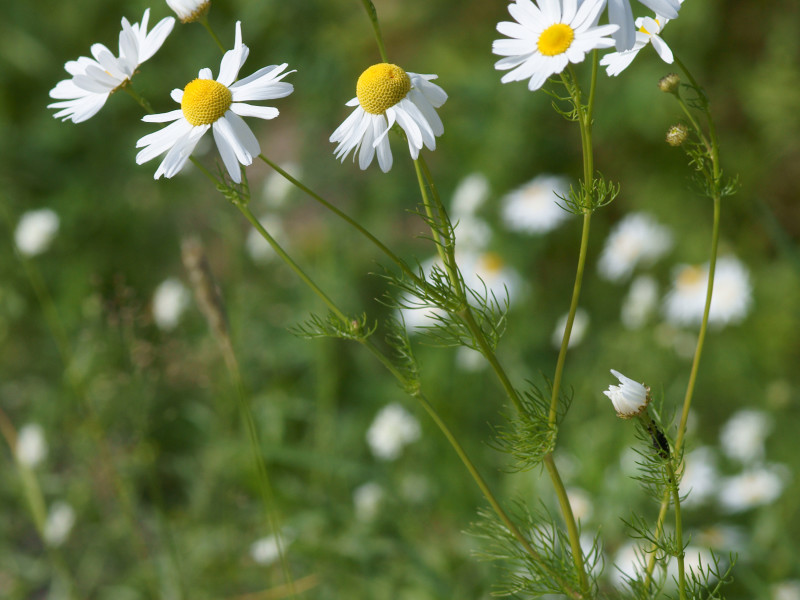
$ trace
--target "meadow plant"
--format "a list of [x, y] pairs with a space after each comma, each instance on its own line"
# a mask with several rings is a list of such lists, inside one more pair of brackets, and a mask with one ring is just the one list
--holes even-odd
[[[162, 156], [153, 178], [172, 178], [193, 165], [193, 176], [204, 177], [249, 223], [270, 249], [327, 308], [292, 327], [298, 337], [348, 339], [373, 356], [408, 395], [409, 405], [384, 404], [366, 435], [371, 451], [388, 470], [421, 435], [420, 422], [407, 411], [420, 406], [456, 454], [486, 501], [471, 523], [460, 523], [477, 541], [476, 554], [502, 565], [492, 584], [499, 594], [523, 597], [554, 595], [583, 599], [617, 595], [632, 598], [721, 598], [736, 559], [692, 546], [682, 513], [684, 502], [714, 494], [684, 479], [699, 471], [686, 451], [688, 427], [709, 325], [739, 322], [748, 312], [751, 290], [747, 272], [732, 256], [718, 259], [723, 199], [737, 191], [736, 179], [724, 175], [711, 100], [680, 57], [680, 48], [668, 46], [662, 34], [680, 28], [678, 0], [641, 1], [652, 13], [635, 17], [628, 0], [515, 0], [507, 6], [511, 20], [484, 24], [500, 32], [491, 49], [496, 56], [497, 84], [526, 85], [531, 94], [550, 96], [555, 117], [573, 124], [581, 158], [580, 181], [542, 174], [502, 198], [502, 219], [510, 231], [529, 236], [545, 234], [573, 216], [582, 223], [575, 245], [572, 296], [564, 298], [562, 324], [553, 323], [558, 354], [553, 373], [542, 374], [543, 366], [501, 353], [503, 333], [516, 326], [509, 307], [526, 297], [520, 276], [485, 249], [491, 233], [478, 215], [489, 186], [476, 175], [462, 186], [449, 212], [428, 159], [435, 151], [448, 126], [443, 110], [450, 98], [443, 74], [419, 74], [392, 62], [393, 50], [384, 40], [378, 11], [370, 0], [362, 0], [381, 60], [373, 65], [365, 56], [353, 99], [328, 99], [353, 109], [328, 138], [343, 170], [358, 167], [377, 179], [401, 161], [411, 161], [420, 195], [415, 215], [425, 227], [430, 261], [409, 260], [330, 199], [326, 199], [263, 152], [257, 136], [243, 118], [276, 119], [302, 91], [295, 79], [303, 64], [251, 65], [246, 77], [239, 78], [249, 54], [246, 19], [219, 28], [234, 35], [230, 50], [210, 25], [211, 2], [166, 1], [183, 23], [201, 22], [223, 54], [217, 74], [207, 67], [168, 95], [181, 107], [159, 114], [150, 108], [167, 90], [141, 89], [134, 77], [169, 38], [186, 34], [169, 16], [148, 32], [149, 8], [139, 25], [122, 20], [118, 55], [99, 43], [91, 47], [92, 57], [66, 63], [69, 77], [52, 88], [54, 117], [77, 122], [104, 118], [102, 108], [117, 91], [125, 91], [144, 109], [143, 122], [167, 125], [138, 139], [134, 169]], [[581, 526], [588, 513], [586, 493], [566, 486], [563, 470], [567, 461], [562, 435], [582, 425], [569, 419], [571, 405], [588, 400], [567, 382], [569, 352], [577, 338], [593, 336], [581, 301], [584, 282], [596, 274], [588, 265], [592, 217], [612, 204], [626, 184], [595, 167], [594, 126], [605, 118], [596, 101], [599, 87], [613, 89], [625, 69], [636, 69], [649, 44], [672, 70], [658, 84], [660, 102], [673, 102], [682, 120], [667, 133], [667, 142], [685, 153], [694, 185], [707, 207], [708, 253], [694, 258], [698, 266], [680, 266], [662, 308], [668, 324], [698, 328], [682, 399], [663, 381], [640, 382], [635, 365], [620, 366], [612, 350], [602, 353], [603, 368], [619, 381], [604, 391], [610, 377], [591, 384], [611, 400], [605, 420], [613, 420], [612, 409], [636, 431], [636, 480], [658, 511], [602, 516], [624, 521], [633, 544], [611, 564], [604, 549], [602, 523], [591, 532]], [[252, 211], [250, 176], [259, 161], [371, 245], [384, 257], [377, 276], [386, 315], [350, 314], [337, 299], [347, 282], [329, 286], [292, 251], [291, 232]], [[246, 387], [223, 298], [204, 249], [196, 239], [186, 239], [181, 251], [197, 303], [207, 320], [237, 396], [240, 418], [250, 444], [252, 467], [270, 534], [251, 544], [252, 560], [262, 565], [280, 562], [285, 586], [277, 597], [299, 597], [318, 584], [291, 555], [303, 545], [303, 532], [285, 528], [275, 504], [271, 466], [261, 449], [256, 400]], [[427, 365], [417, 356], [420, 345], [458, 349], [469, 369], [496, 382], [487, 388], [485, 404], [505, 419], [487, 442], [504, 456], [506, 470], [545, 472], [551, 487], [542, 498], [492, 486], [487, 466], [469, 455], [453, 410], [436, 397], [438, 388], [422, 377]], [[34, 469], [47, 453], [33, 448], [31, 425], [18, 434], [1, 412], [2, 431], [14, 451], [38, 530], [71, 597], [91, 597], [58, 553], [75, 524], [74, 508], [62, 501], [47, 511]], [[675, 243], [671, 232], [646, 213], [631, 213], [616, 225], [599, 256], [598, 278], [622, 283], [669, 252]], [[776, 499], [782, 487], [780, 469], [756, 459], [740, 477], [720, 483], [721, 505], [731, 512]], [[639, 274], [623, 307], [623, 321], [631, 333], [650, 327], [657, 310], [657, 282]], [[188, 302], [188, 291], [178, 280], [166, 279], [154, 294], [155, 323], [166, 332], [174, 329]], [[384, 502], [397, 501], [398, 492], [369, 481], [354, 492], [360, 521], [365, 528]], [[27, 242], [31, 233], [16, 236], [21, 253], [34, 255], [48, 244], [57, 219], [42, 242]], [[209, 129], [220, 159], [193, 156]], [[732, 423], [724, 432], [724, 444], [735, 457], [745, 456]], [[758, 481], [764, 495], [743, 501], [743, 477]], [[761, 420], [754, 437], [762, 444], [766, 429]], [[764, 457], [760, 446], [746, 455]]]

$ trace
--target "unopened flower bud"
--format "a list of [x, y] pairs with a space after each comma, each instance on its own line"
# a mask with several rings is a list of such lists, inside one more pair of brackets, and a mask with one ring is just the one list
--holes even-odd
[[678, 92], [680, 83], [680, 77], [675, 73], [670, 73], [659, 80], [658, 85], [659, 88], [662, 92], [675, 94]]
[[631, 379], [612, 369], [611, 372], [619, 381], [621, 385], [611, 385], [608, 390], [603, 392], [612, 402], [618, 417], [625, 419], [629, 419], [642, 413], [646, 408], [650, 400], [649, 388]]
[[682, 145], [688, 136], [688, 128], [682, 124], [678, 124], [670, 127], [667, 132], [666, 137], [666, 141], [670, 146], [677, 147]]
[[188, 23], [197, 21], [204, 17], [208, 12], [210, 8], [211, 0], [167, 0], [167, 4], [179, 17], [183, 23]]

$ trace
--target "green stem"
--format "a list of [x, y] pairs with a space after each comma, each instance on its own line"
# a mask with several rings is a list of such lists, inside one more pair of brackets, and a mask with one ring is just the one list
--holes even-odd
[[362, 4], [366, 11], [371, 22], [382, 61], [388, 63], [388, 58], [380, 28], [376, 10], [374, 4], [369, 0], [362, 0]]
[[224, 46], [219, 38], [214, 31], [209, 22], [207, 14], [201, 17], [198, 21], [203, 26], [213, 39], [216, 44], [220, 50], [224, 54], [226, 51]]
[[679, 489], [671, 458], [666, 465], [667, 472], [670, 483], [669, 487], [672, 495], [675, 512], [676, 542], [678, 553], [677, 558], [678, 562], [679, 584], [679, 594], [680, 600], [685, 600], [686, 596], [685, 565], [685, 556], [683, 544], [682, 523], [682, 519]]
[[148, 100], [146, 99], [135, 90], [129, 82], [127, 84], [123, 85], [121, 89], [122, 89], [127, 93], [149, 114], [154, 114], [154, 110]]

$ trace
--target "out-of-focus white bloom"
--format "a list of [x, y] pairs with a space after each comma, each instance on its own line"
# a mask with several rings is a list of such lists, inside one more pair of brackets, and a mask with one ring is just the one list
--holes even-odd
[[[255, 228], [250, 228], [245, 243], [246, 250], [251, 258], [254, 262], [265, 263], [277, 257], [272, 247]], [[283, 246], [286, 242], [286, 238], [282, 223], [278, 216], [270, 214], [260, 216], [259, 221], [263, 226], [277, 242]]]
[[597, 26], [599, 15], [605, 5], [605, 0], [563, 0], [539, 0], [538, 6], [528, 0], [518, 0], [507, 7], [515, 22], [502, 22], [497, 25], [497, 31], [511, 39], [494, 40], [492, 48], [493, 53], [504, 57], [494, 64], [497, 70], [511, 70], [500, 79], [504, 83], [515, 81], [528, 80], [528, 89], [534, 91], [540, 88], [551, 75], [560, 73], [571, 63], [580, 63], [590, 50], [610, 47], [615, 44], [608, 36], [619, 28], [614, 24]]
[[[714, 281], [714, 287], [709, 317], [709, 324], [721, 326], [742, 321], [747, 314], [752, 302], [749, 274], [745, 266], [732, 255], [718, 259]], [[675, 325], [694, 325], [702, 323], [708, 279], [708, 263], [702, 266], [680, 265], [675, 270], [672, 289], [666, 296], [663, 309], [667, 321]]]
[[[630, 4], [630, 0], [608, 0], [608, 16], [609, 22], [620, 26], [612, 35], [616, 42], [616, 49], [620, 51], [629, 50], [634, 47], [636, 40], [636, 29]], [[658, 15], [662, 15], [667, 19], [674, 19], [678, 17], [678, 11], [683, 0], [640, 0], [640, 2]]]
[[800, 580], [787, 580], [773, 584], [771, 588], [771, 600], [800, 600]]
[[492, 236], [492, 231], [488, 223], [478, 217], [470, 215], [465, 215], [454, 222], [456, 240], [459, 251], [474, 252], [481, 252], [486, 248]]
[[645, 563], [643, 551], [633, 542], [629, 542], [618, 549], [613, 558], [613, 569], [609, 570], [609, 576], [613, 585], [620, 590], [626, 589], [628, 580], [636, 578], [638, 574], [643, 572]]
[[[714, 566], [710, 549], [692, 545], [685, 547], [684, 564], [686, 574], [693, 572], [698, 575], [702, 566], [704, 574], [709, 565]], [[676, 587], [675, 584], [678, 580], [679, 572], [678, 564], [676, 559], [671, 559], [667, 569], [667, 584], [671, 587]], [[717, 580], [712, 576], [711, 581]]]
[[648, 275], [641, 275], [633, 280], [628, 293], [623, 303], [621, 311], [621, 322], [628, 329], [640, 329], [646, 322], [655, 309], [658, 303], [658, 285], [655, 279]]
[[699, 545], [713, 549], [718, 554], [728, 554], [732, 552], [737, 554], [741, 560], [746, 558], [750, 544], [747, 531], [742, 527], [724, 523], [718, 523], [707, 527], [691, 535], [692, 539]]
[[[280, 558], [280, 554], [278, 540], [275, 535], [270, 535], [261, 538], [252, 543], [250, 547], [250, 557], [257, 563], [263, 565], [268, 565], [273, 563]], [[281, 537], [281, 545], [284, 551], [291, 542], [292, 538], [290, 534], [284, 533]]]
[[190, 300], [190, 295], [188, 290], [179, 280], [172, 278], [168, 278], [157, 287], [153, 295], [152, 306], [153, 317], [156, 324], [160, 329], [167, 331], [174, 329], [178, 323], [182, 314], [188, 305]]
[[617, 414], [621, 418], [629, 418], [639, 415], [646, 407], [650, 400], [648, 388], [642, 384], [635, 381], [612, 369], [611, 372], [619, 381], [621, 385], [611, 385], [608, 390], [603, 392], [612, 402]]
[[766, 465], [762, 467], [751, 468], [738, 475], [721, 480], [718, 492], [718, 501], [723, 508], [730, 512], [741, 512], [755, 507], [772, 503], [781, 495], [784, 487], [784, 467], [776, 465]]
[[405, 446], [419, 439], [421, 430], [418, 420], [398, 403], [393, 403], [386, 406], [378, 413], [367, 431], [367, 441], [373, 454], [378, 458], [384, 460], [396, 460]]
[[699, 447], [686, 455], [683, 475], [680, 482], [680, 492], [687, 497], [681, 502], [683, 507], [695, 506], [703, 503], [716, 493], [719, 476], [716, 464], [716, 455], [711, 447]]
[[46, 543], [53, 547], [57, 547], [63, 544], [69, 535], [74, 525], [76, 517], [74, 510], [69, 504], [63, 501], [56, 501], [51, 507], [48, 513], [44, 526], [43, 533], [43, 537]]
[[616, 225], [607, 238], [598, 263], [598, 269], [601, 276], [611, 281], [620, 281], [630, 276], [637, 264], [649, 265], [665, 254], [672, 246], [672, 236], [668, 228], [658, 223], [649, 215], [645, 213], [633, 213], [628, 215]]
[[391, 168], [393, 160], [387, 133], [397, 123], [403, 130], [407, 138], [411, 158], [416, 160], [423, 146], [435, 151], [437, 137], [442, 135], [444, 131], [442, 122], [435, 109], [441, 107], [447, 99], [447, 95], [442, 88], [431, 82], [439, 76], [407, 72], [397, 65], [386, 63], [379, 63], [368, 68], [359, 77], [356, 87], [356, 96], [345, 104], [356, 108], [330, 137], [329, 141], [339, 144], [333, 153], [343, 161], [349, 153], [359, 154], [359, 165], [362, 170], [367, 168], [377, 153], [378, 162], [382, 172], [388, 172]]
[[34, 423], [24, 425], [20, 428], [17, 435], [16, 449], [16, 455], [18, 462], [29, 468], [34, 468], [40, 464], [46, 457], [48, 452], [48, 445], [45, 437], [43, 428], [38, 424]]
[[459, 369], [470, 372], [476, 372], [485, 369], [488, 364], [482, 353], [469, 347], [461, 346], [456, 350], [456, 364]]
[[356, 517], [361, 521], [367, 522], [373, 520], [377, 515], [379, 509], [384, 497], [384, 490], [380, 485], [374, 482], [368, 482], [356, 488], [353, 494], [353, 499]]
[[[585, 336], [589, 326], [590, 320], [588, 313], [581, 307], [576, 310], [570, 337], [568, 344], [568, 348], [572, 348], [581, 343]], [[560, 349], [565, 331], [569, 313], [565, 313], [557, 322], [551, 338], [551, 343], [555, 348]]]
[[[272, 171], [265, 179], [262, 191], [262, 196], [267, 206], [276, 208], [282, 206], [285, 202], [290, 192], [295, 189], [295, 185], [277, 171]], [[280, 165], [282, 169], [291, 175], [296, 179], [301, 179], [302, 175], [302, 169], [300, 165], [295, 163], [287, 163]]]
[[210, 8], [211, 0], [166, 0], [168, 5], [179, 17], [183, 23], [190, 23], [198, 20], [207, 14]]
[[659, 35], [668, 21], [665, 17], [656, 14], [655, 18], [646, 17], [636, 19], [635, 25], [638, 29], [635, 35], [635, 43], [630, 50], [620, 51], [607, 54], [600, 59], [600, 64], [606, 67], [607, 75], [616, 76], [629, 66], [641, 49], [651, 42], [659, 57], [667, 64], [673, 64], [673, 53], [667, 45]]
[[509, 303], [521, 295], [522, 287], [522, 281], [516, 270], [506, 264], [497, 252], [484, 252], [482, 253], [464, 253], [459, 255], [457, 260], [467, 286], [482, 296], [487, 294], [490, 300], [494, 296], [502, 305], [507, 298]]
[[590, 495], [586, 491], [579, 488], [569, 488], [567, 491], [569, 502], [572, 508], [574, 518], [579, 521], [586, 521], [591, 518], [593, 511], [593, 506]]
[[45, 252], [50, 246], [59, 228], [60, 222], [58, 215], [52, 210], [46, 208], [26, 212], [21, 217], [15, 230], [15, 244], [22, 254], [28, 256], [34, 256]]
[[78, 123], [88, 120], [99, 111], [113, 92], [129, 84], [139, 66], [154, 55], [174, 27], [174, 18], [170, 17], [163, 19], [148, 33], [149, 7], [144, 13], [141, 24], [137, 23], [131, 25], [126, 18], [122, 18], [122, 30], [119, 35], [119, 58], [115, 56], [104, 44], [92, 44], [91, 51], [94, 58], [81, 57], [76, 61], [70, 61], [65, 64], [65, 70], [73, 77], [60, 81], [50, 92], [50, 97], [59, 100], [47, 107], [62, 109], [53, 116]]
[[734, 414], [723, 427], [720, 433], [720, 444], [725, 455], [746, 464], [755, 462], [763, 459], [765, 454], [765, 440], [772, 427], [772, 421], [769, 415], [763, 411], [753, 410], [741, 410]]
[[480, 173], [471, 173], [461, 180], [453, 193], [453, 197], [451, 205], [451, 218], [454, 222], [460, 220], [467, 216], [472, 216], [485, 202], [489, 195], [489, 183], [486, 177]]
[[572, 215], [562, 207], [563, 199], [569, 196], [570, 183], [565, 177], [545, 174], [536, 177], [527, 183], [509, 193], [501, 199], [502, 207], [502, 218], [505, 225], [509, 230], [533, 234], [545, 233], [554, 229]]

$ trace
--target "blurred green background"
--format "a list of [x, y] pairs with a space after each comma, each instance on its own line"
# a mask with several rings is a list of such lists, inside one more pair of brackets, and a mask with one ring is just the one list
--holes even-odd
[[[135, 140], [154, 130], [128, 95], [114, 93], [98, 115], [80, 125], [53, 120], [47, 92], [66, 75], [62, 65], [101, 41], [115, 51], [120, 17], [140, 21], [145, 1], [6, 2], [0, 22], [0, 195], [5, 232], [0, 259], [0, 408], [15, 430], [34, 422], [42, 427], [50, 450], [34, 472], [48, 506], [67, 501], [75, 515], [67, 538], [48, 550], [38, 536], [24, 495], [27, 488], [5, 441], [0, 458], [0, 598], [62, 597], [65, 571], [84, 598], [285, 598], [280, 564], [253, 553], [252, 544], [272, 533], [263, 516], [247, 437], [221, 355], [202, 315], [191, 300], [174, 328], [159, 328], [153, 318], [153, 293], [165, 279], [189, 280], [180, 260], [182, 239], [200, 239], [223, 295], [268, 468], [292, 574], [307, 598], [488, 598], [500, 574], [471, 555], [481, 544], [464, 532], [484, 501], [446, 441], [375, 360], [354, 344], [296, 338], [289, 329], [324, 308], [282, 263], [248, 253], [248, 225], [196, 169], [154, 183], [155, 162], [135, 165]], [[740, 177], [741, 190], [723, 204], [721, 253], [737, 256], [749, 269], [753, 304], [743, 322], [710, 331], [698, 383], [688, 450], [707, 445], [715, 455], [720, 479], [747, 468], [721, 451], [718, 434], [736, 410], [757, 409], [771, 422], [763, 463], [781, 465], [783, 491], [775, 502], [730, 514], [712, 499], [686, 509], [687, 528], [698, 546], [735, 531], [717, 550], [740, 552], [728, 598], [800, 598], [797, 445], [800, 343], [800, 203], [800, 47], [798, 3], [688, 0], [663, 37], [706, 89], [717, 121], [724, 170]], [[691, 361], [679, 348], [692, 347], [696, 328], [671, 328], [656, 313], [644, 327], [631, 331], [620, 323], [620, 308], [629, 287], [597, 277], [597, 260], [610, 229], [629, 212], [646, 211], [671, 230], [676, 244], [669, 254], [647, 270], [666, 293], [674, 265], [707, 261], [712, 206], [693, 190], [683, 153], [663, 143], [665, 129], [682, 118], [677, 105], [655, 85], [670, 70], [648, 47], [619, 78], [601, 77], [596, 101], [596, 168], [623, 187], [617, 201], [595, 214], [582, 306], [590, 317], [585, 339], [570, 352], [564, 377], [575, 398], [558, 443], [565, 479], [592, 507], [582, 520], [586, 532], [600, 532], [605, 548], [605, 594], [614, 595], [612, 559], [626, 543], [624, 519], [634, 510], [653, 516], [658, 507], [639, 490], [627, 467], [634, 429], [614, 416], [604, 395], [611, 367], [650, 384], [669, 412], [681, 404]], [[506, 2], [375, 0], [391, 60], [416, 73], [436, 73], [450, 100], [439, 110], [446, 128], [435, 153], [425, 153], [445, 201], [467, 173], [483, 173], [491, 190], [478, 215], [493, 228], [489, 248], [526, 281], [527, 293], [513, 303], [499, 353], [517, 383], [552, 375], [557, 353], [550, 340], [557, 320], [568, 309], [580, 232], [579, 218], [537, 237], [508, 232], [500, 219], [502, 196], [540, 173], [580, 176], [580, 144], [576, 128], [553, 113], [548, 94], [528, 92], [524, 84], [501, 85], [490, 50], [497, 21], [507, 20]], [[289, 62], [295, 93], [273, 103], [282, 113], [275, 121], [250, 121], [264, 152], [360, 221], [408, 260], [430, 258], [434, 252], [414, 211], [419, 198], [413, 167], [398, 143], [391, 173], [335, 161], [328, 136], [346, 116], [358, 74], [379, 59], [368, 20], [358, 0], [214, 0], [209, 21], [228, 47], [238, 19], [251, 52], [241, 75], [268, 64]], [[253, 210], [278, 222], [290, 252], [348, 312], [383, 317], [385, 282], [374, 274], [385, 260], [373, 247], [298, 191], [278, 190], [263, 163], [249, 167]], [[490, 371], [464, 369], [453, 350], [418, 345], [427, 392], [501, 496], [553, 506], [551, 487], [536, 473], [508, 473], [507, 458], [487, 445], [505, 401]], [[202, 66], [218, 70], [219, 52], [200, 25], [177, 25], [159, 53], [142, 67], [133, 84], [161, 112], [174, 108], [167, 92], [188, 82]], [[396, 461], [380, 461], [370, 451], [365, 434], [381, 407], [399, 401], [420, 421], [422, 434]], [[49, 250], [30, 259], [14, 253], [14, 229], [26, 210], [55, 210], [61, 224]], [[359, 512], [353, 493], [367, 482], [384, 490], [374, 514]], [[151, 24], [171, 13], [164, 2], [151, 3]], [[217, 151], [208, 143], [202, 160], [211, 166]]]

